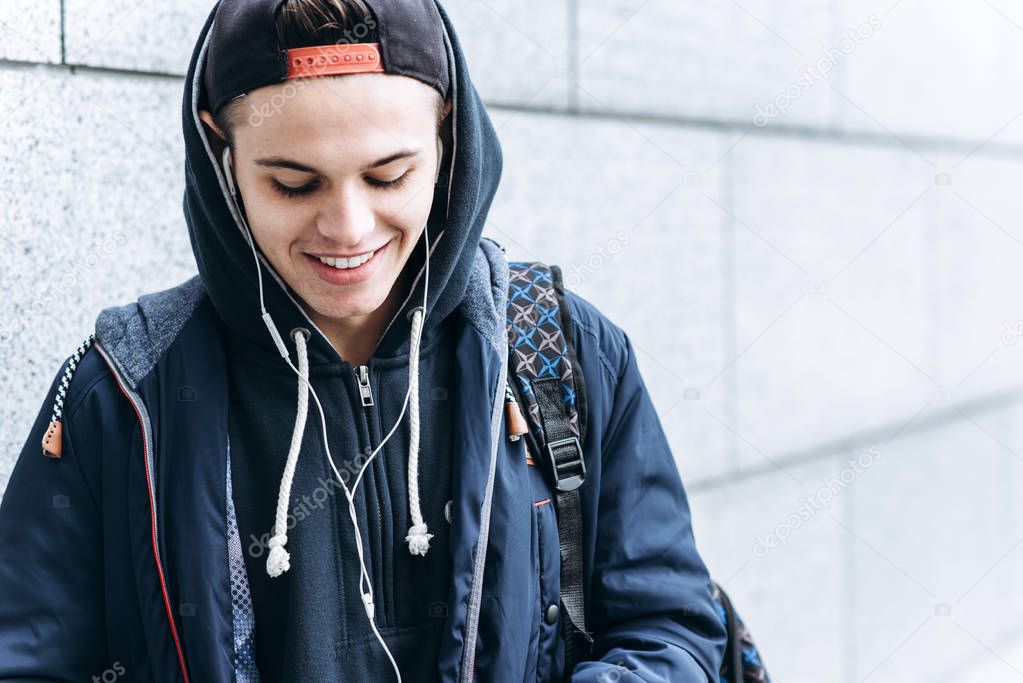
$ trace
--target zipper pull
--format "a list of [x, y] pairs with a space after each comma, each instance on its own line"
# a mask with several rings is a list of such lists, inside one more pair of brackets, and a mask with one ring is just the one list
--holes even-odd
[[369, 380], [368, 366], [364, 365], [360, 365], [356, 370], [357, 379], [359, 384], [359, 389], [362, 405], [365, 407], [374, 405], [372, 391]]

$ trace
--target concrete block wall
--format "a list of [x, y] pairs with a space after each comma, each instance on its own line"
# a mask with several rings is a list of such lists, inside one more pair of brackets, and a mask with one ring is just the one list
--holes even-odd
[[[1015, 680], [1023, 675], [1023, 498], [1023, 273], [1022, 268], [1023, 88], [1023, 10], [1006, 0], [972, 3], [916, 0], [732, 1], [614, 0], [602, 3], [447, 0], [504, 148], [504, 175], [487, 230], [515, 256], [562, 264], [569, 283], [628, 332], [688, 489], [701, 552], [748, 620], [777, 681]], [[180, 206], [183, 156], [179, 112], [183, 71], [211, 2], [49, 1], [0, 8], [0, 491], [56, 368], [89, 332], [98, 310], [177, 283], [195, 272]]]

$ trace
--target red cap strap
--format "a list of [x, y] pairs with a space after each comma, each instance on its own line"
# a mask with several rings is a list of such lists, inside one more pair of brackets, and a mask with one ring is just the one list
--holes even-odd
[[297, 78], [371, 72], [385, 72], [380, 54], [379, 43], [357, 43], [353, 44], [341, 43], [290, 49], [286, 51], [288, 64], [287, 79]]

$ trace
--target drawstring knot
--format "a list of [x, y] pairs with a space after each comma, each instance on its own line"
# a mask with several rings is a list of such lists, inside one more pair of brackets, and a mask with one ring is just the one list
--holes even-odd
[[415, 524], [410, 528], [409, 534], [404, 538], [409, 545], [410, 554], [425, 556], [429, 548], [429, 539], [433, 537], [433, 534], [427, 533], [428, 528], [424, 522], [419, 524]]
[[267, 565], [267, 572], [272, 577], [276, 577], [290, 569], [290, 554], [285, 550], [284, 546], [287, 542], [287, 534], [272, 536], [268, 543], [270, 550]]

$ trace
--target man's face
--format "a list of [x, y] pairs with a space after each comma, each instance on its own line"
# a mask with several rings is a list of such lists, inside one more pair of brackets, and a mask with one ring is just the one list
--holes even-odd
[[314, 320], [365, 317], [383, 305], [423, 231], [431, 209], [438, 164], [436, 90], [408, 77], [379, 74], [355, 74], [337, 78], [309, 79], [260, 88], [245, 96], [234, 130], [233, 168], [248, 223], [259, 247], [282, 278], [299, 294]]

